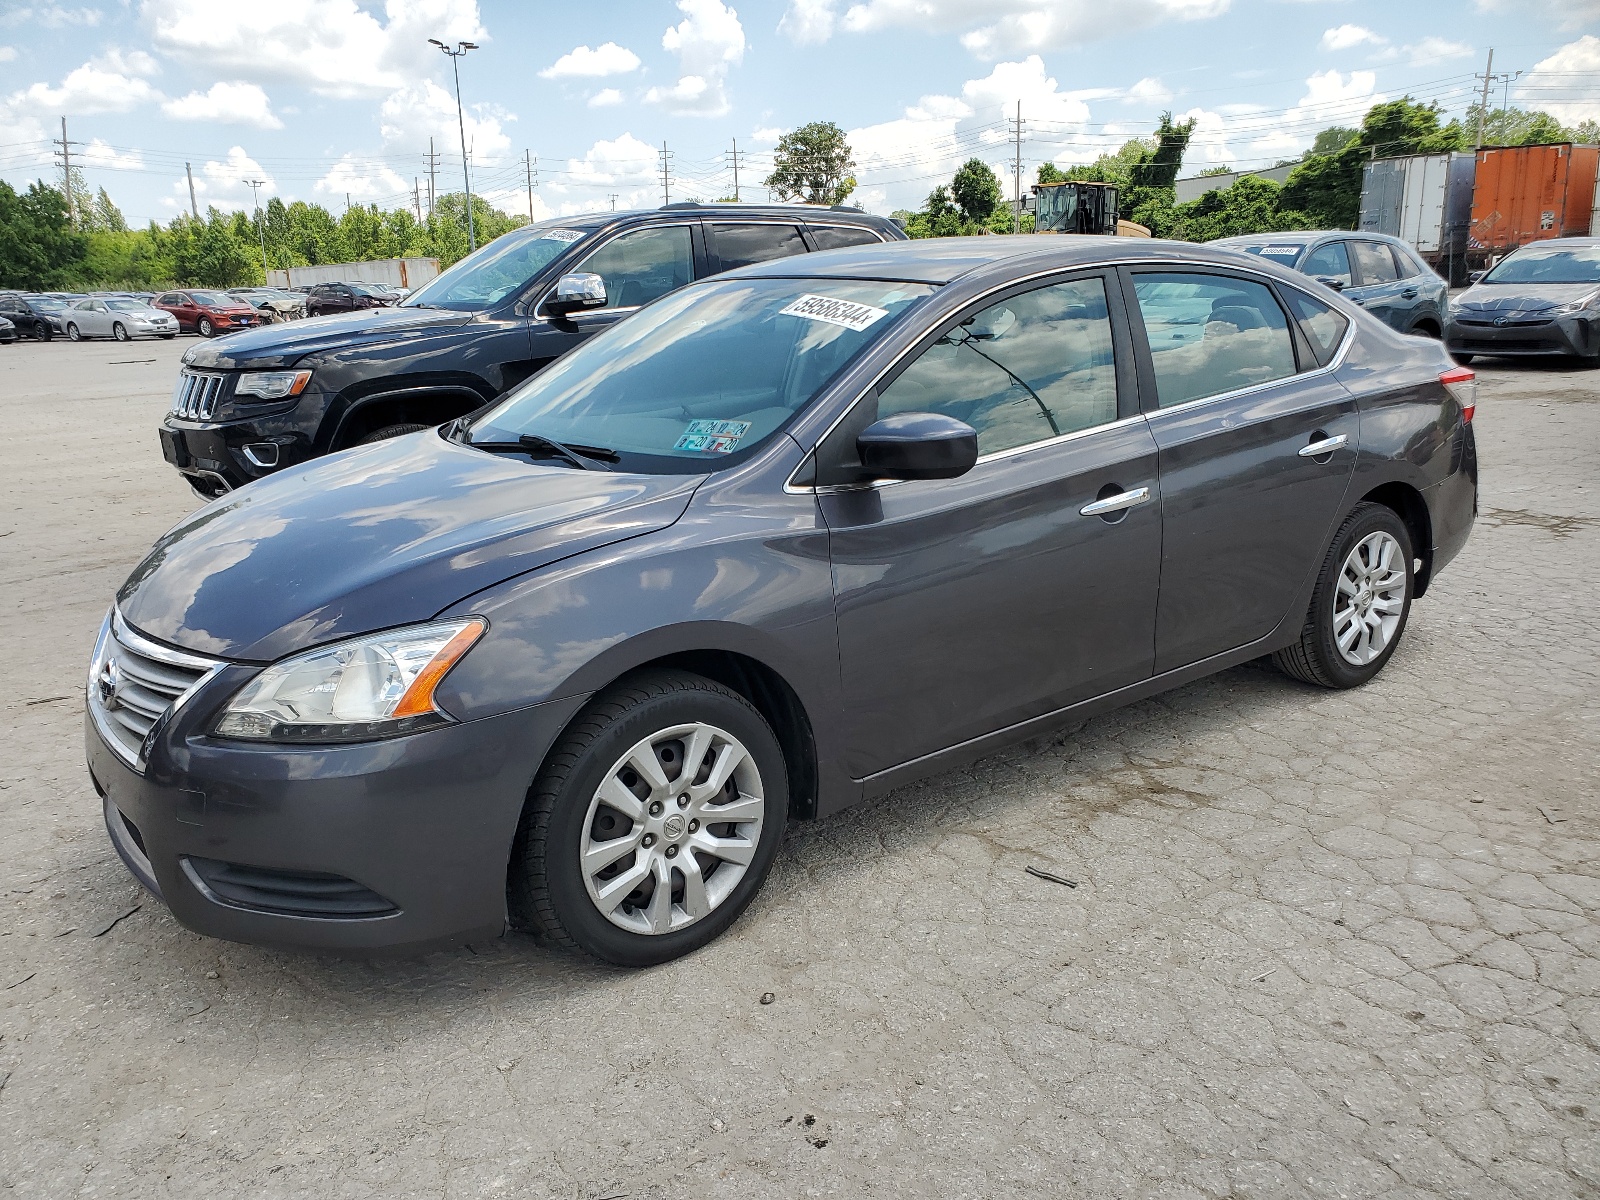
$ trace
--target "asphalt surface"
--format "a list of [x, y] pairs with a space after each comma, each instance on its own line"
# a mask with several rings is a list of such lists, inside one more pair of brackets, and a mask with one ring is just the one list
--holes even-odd
[[[161, 460], [155, 434], [185, 341], [0, 346], [0, 643], [6, 651], [0, 781], [0, 1177], [5, 1196], [409, 1197], [1104, 1196], [1179, 1198], [1600, 1196], [1600, 637], [1593, 614], [1600, 583], [1600, 372], [1484, 365], [1478, 419], [1484, 510], [1467, 550], [1416, 607], [1398, 655], [1369, 687], [1342, 695], [1303, 687], [1255, 663], [791, 833], [767, 889], [726, 938], [690, 959], [644, 973], [599, 969], [516, 936], [410, 961], [354, 962], [233, 946], [187, 933], [133, 883], [109, 847], [81, 756], [81, 684], [94, 633], [116, 587], [153, 539], [197, 503]], [[1077, 882], [1075, 889], [1026, 874], [1030, 864]]]

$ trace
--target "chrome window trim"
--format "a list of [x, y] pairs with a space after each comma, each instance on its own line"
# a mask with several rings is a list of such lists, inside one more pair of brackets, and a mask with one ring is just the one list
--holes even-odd
[[843, 224], [815, 222], [808, 221], [804, 223], [810, 229], [836, 229], [852, 231], [862, 231], [870, 234], [877, 239], [879, 244], [886, 244], [889, 239], [884, 238], [881, 231], [875, 227], [867, 225]]
[[[1107, 260], [1056, 267], [1008, 280], [975, 297], [971, 303], [979, 303], [1016, 285], [1054, 276], [1127, 267], [1157, 266], [1179, 272], [1185, 267], [1202, 269], [1214, 266], [1218, 272], [1246, 274], [1269, 286], [1289, 287], [1342, 315], [1347, 323], [1340, 345], [1328, 365], [1240, 389], [1187, 401], [1180, 405], [1143, 411], [1116, 421], [979, 457], [973, 469], [984, 462], [1142, 419], [1158, 413], [1173, 412], [1242, 396], [1291, 380], [1317, 377], [1334, 371], [1342, 365], [1354, 336], [1355, 322], [1352, 316], [1316, 297], [1307, 290], [1241, 264], [1180, 263], [1153, 259]], [[827, 439], [861, 399], [916, 348], [914, 342], [883, 367], [816, 439], [783, 486], [784, 493], [821, 495], [898, 485], [912, 480], [878, 480], [860, 484], [824, 485], [795, 484], [794, 479], [812, 457], [817, 446]], [[1292, 313], [1285, 311], [1286, 320], [1298, 321]]]

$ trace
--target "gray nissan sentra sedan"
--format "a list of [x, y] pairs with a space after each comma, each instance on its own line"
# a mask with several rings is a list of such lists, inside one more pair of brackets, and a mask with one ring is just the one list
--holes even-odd
[[[670, 293], [533, 377], [482, 414], [283, 472], [212, 502], [163, 537], [120, 590], [96, 646], [88, 682], [87, 756], [113, 843], [130, 870], [190, 928], [218, 937], [323, 950], [413, 947], [523, 928], [622, 965], [656, 964], [699, 947], [730, 926], [763, 883], [790, 818], [813, 819], [1075, 719], [1266, 654], [1307, 684], [1354, 688], [1382, 670], [1401, 640], [1410, 605], [1465, 543], [1476, 511], [1475, 380], [1434, 342], [1403, 336], [1299, 274], [1221, 250], [1134, 239], [984, 237], [858, 247], [753, 266]], [[558, 310], [604, 302], [598, 276], [560, 281]]]

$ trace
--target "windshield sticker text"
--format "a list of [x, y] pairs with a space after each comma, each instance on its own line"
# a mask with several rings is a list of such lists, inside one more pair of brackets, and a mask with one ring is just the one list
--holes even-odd
[[732, 452], [750, 428], [750, 422], [714, 420], [696, 420], [689, 423], [684, 433], [674, 445], [674, 449], [701, 452], [724, 454]]
[[582, 231], [563, 229], [547, 230], [539, 235], [539, 240], [553, 240], [566, 243], [575, 242], [582, 239], [586, 234]]
[[1277, 246], [1263, 246], [1257, 253], [1263, 256], [1275, 256], [1292, 257], [1298, 254], [1300, 250], [1300, 246], [1284, 245]]
[[854, 302], [817, 295], [808, 294], [801, 297], [780, 311], [779, 315], [790, 315], [837, 325], [855, 331], [861, 331], [887, 315], [888, 310]]

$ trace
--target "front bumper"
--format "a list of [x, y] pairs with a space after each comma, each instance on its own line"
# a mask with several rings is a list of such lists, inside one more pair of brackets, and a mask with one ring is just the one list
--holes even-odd
[[501, 933], [505, 925], [506, 867], [528, 788], [542, 758], [584, 698], [553, 702], [392, 740], [358, 745], [311, 747], [260, 746], [212, 739], [203, 734], [217, 709], [250, 672], [231, 667], [153, 731], [143, 774], [131, 767], [106, 744], [91, 718], [85, 724], [87, 760], [113, 845], [136, 878], [166, 903], [178, 921], [198, 933], [235, 941], [317, 951], [407, 951]]
[[261, 410], [239, 419], [209, 422], [180, 418], [170, 413], [162, 421], [159, 434], [164, 456], [200, 494], [213, 498], [282, 469], [303, 462], [315, 455], [316, 415], [323, 412], [326, 401], [320, 394], [308, 392], [286, 404], [262, 405]]
[[1477, 354], [1493, 356], [1532, 357], [1566, 356], [1592, 357], [1600, 354], [1600, 315], [1577, 315], [1549, 318], [1515, 318], [1504, 327], [1492, 324], [1492, 318], [1451, 316], [1445, 333], [1446, 349], [1453, 354]]

